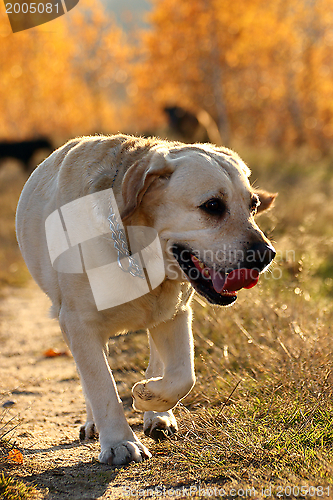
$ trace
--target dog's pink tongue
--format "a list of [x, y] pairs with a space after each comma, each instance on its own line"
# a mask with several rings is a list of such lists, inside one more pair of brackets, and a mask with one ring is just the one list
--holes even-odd
[[210, 274], [212, 281], [213, 286], [216, 292], [220, 294], [223, 289], [226, 281], [225, 275], [215, 271], [212, 268], [210, 271]]
[[246, 288], [248, 289], [254, 287], [257, 283], [259, 279], [259, 272], [254, 269], [247, 269], [243, 268], [234, 270], [227, 275], [223, 289], [227, 291], [236, 291], [242, 288]]

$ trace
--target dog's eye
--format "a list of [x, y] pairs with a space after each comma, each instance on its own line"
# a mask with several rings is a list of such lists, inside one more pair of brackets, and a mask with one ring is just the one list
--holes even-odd
[[200, 208], [209, 214], [214, 215], [222, 215], [226, 212], [226, 207], [223, 201], [219, 198], [212, 198], [203, 204], [198, 208]]
[[260, 204], [260, 200], [258, 196], [259, 195], [253, 194], [251, 198], [251, 202], [250, 206], [251, 214], [254, 215], [255, 215]]

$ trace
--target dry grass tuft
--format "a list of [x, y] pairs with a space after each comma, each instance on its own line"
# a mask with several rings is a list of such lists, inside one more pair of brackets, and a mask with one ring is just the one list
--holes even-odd
[[3, 500], [33, 500], [38, 498], [38, 492], [31, 486], [25, 485], [22, 481], [18, 481], [2, 473], [0, 476], [0, 498]]
[[2, 469], [7, 469], [7, 473], [2, 472], [0, 475], [0, 498], [3, 500], [38, 500], [40, 497], [39, 492], [32, 486], [26, 484], [9, 474], [9, 470], [12, 468], [16, 469], [23, 464], [23, 455], [17, 448], [13, 436], [14, 431], [19, 426], [17, 414], [10, 418], [9, 419], [7, 410], [3, 409], [0, 413], [0, 465]]

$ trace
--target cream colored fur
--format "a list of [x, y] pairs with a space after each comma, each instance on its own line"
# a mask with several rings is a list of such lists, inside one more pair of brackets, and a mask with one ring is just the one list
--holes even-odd
[[[170, 249], [173, 242], [188, 244], [201, 255], [210, 250], [207, 265], [214, 265], [214, 256], [223, 244], [240, 251], [249, 240], [266, 241], [250, 213], [249, 202], [252, 191], [248, 181], [249, 170], [234, 152], [209, 145], [191, 145], [119, 135], [112, 137], [83, 137], [71, 141], [53, 153], [33, 172], [22, 192], [17, 211], [17, 235], [22, 254], [33, 277], [52, 302], [52, 315], [58, 319], [65, 339], [73, 355], [81, 378], [87, 406], [87, 421], [82, 431], [86, 437], [91, 437], [97, 427], [101, 445], [100, 462], [114, 464], [123, 464], [149, 457], [150, 453], [141, 443], [128, 425], [110, 368], [107, 361], [106, 346], [109, 336], [129, 330], [148, 329], [151, 356], [145, 380], [136, 384], [132, 391], [135, 407], [145, 412], [144, 421], [145, 432], [153, 436], [157, 428], [170, 434], [178, 428], [171, 409], [191, 390], [195, 382], [190, 300], [191, 287], [176, 261]], [[159, 235], [165, 261], [166, 277], [162, 284], [151, 292], [129, 303], [101, 311], [96, 309], [86, 274], [59, 273], [52, 267], [47, 246], [44, 226], [46, 218], [56, 209], [77, 198], [112, 187], [125, 225], [153, 226]], [[228, 220], [218, 222], [202, 213], [198, 208], [208, 197], [220, 194], [228, 201]], [[230, 265], [228, 259], [218, 266]]]

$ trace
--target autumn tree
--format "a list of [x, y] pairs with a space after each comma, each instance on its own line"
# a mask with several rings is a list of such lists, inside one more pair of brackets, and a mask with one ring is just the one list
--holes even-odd
[[229, 0], [195, 0], [180, 2], [173, 0], [153, 0], [153, 10], [150, 17], [151, 27], [142, 37], [141, 59], [136, 69], [135, 79], [139, 90], [135, 108], [144, 123], [148, 128], [146, 108], [150, 108], [149, 119], [157, 126], [162, 123], [161, 109], [167, 104], [172, 103], [184, 106], [194, 111], [204, 109], [215, 119], [225, 143], [236, 138], [245, 139], [253, 143], [266, 142], [277, 146], [307, 143], [322, 150], [328, 147], [333, 134], [332, 127], [332, 112], [333, 92], [331, 84], [333, 74], [332, 47], [333, 18], [329, 0], [240, 0], [236, 2]]
[[39, 27], [13, 34], [4, 10], [0, 9], [0, 55], [1, 73], [0, 77], [2, 98], [0, 102], [0, 137], [11, 139], [25, 138], [43, 134], [50, 135], [60, 142], [73, 135], [80, 134], [118, 131], [121, 127], [121, 111], [124, 101], [122, 90], [124, 82], [127, 78], [130, 51], [123, 33], [98, 0], [81, 0], [80, 5], [65, 16]]
[[151, 0], [153, 8], [149, 18], [149, 28], [144, 32], [125, 34], [99, 0], [83, 0], [68, 14], [38, 28], [12, 34], [4, 8], [0, 3], [0, 61], [1, 67], [0, 138], [15, 138], [46, 134], [56, 136], [60, 141], [76, 134], [103, 132], [155, 132], [167, 121], [162, 111], [165, 106], [179, 105], [204, 117], [210, 116], [216, 123], [224, 144], [243, 139], [253, 144], [269, 143], [278, 147], [308, 143], [324, 153], [329, 150], [333, 135], [333, 89], [333, 14], [330, 0], [214, 0]]

